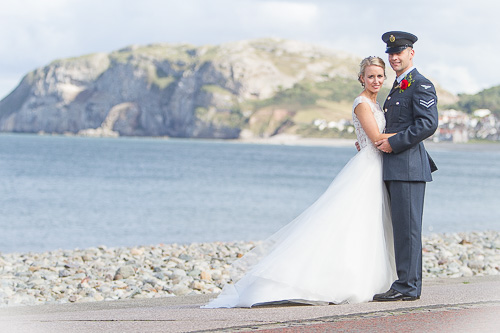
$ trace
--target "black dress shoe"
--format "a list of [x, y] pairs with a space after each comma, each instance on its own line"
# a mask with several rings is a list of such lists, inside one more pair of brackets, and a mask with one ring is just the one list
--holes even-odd
[[381, 294], [377, 294], [373, 297], [373, 301], [401, 301], [399, 300], [406, 301], [414, 301], [420, 299], [420, 296], [411, 296], [405, 295], [391, 288], [390, 290], [386, 292]]

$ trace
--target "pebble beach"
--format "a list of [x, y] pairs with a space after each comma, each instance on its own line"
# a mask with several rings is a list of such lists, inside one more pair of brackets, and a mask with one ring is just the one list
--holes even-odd
[[[0, 253], [0, 307], [13, 306], [102, 301], [130, 299], [183, 296], [193, 294], [207, 294], [220, 292], [224, 284], [231, 282], [229, 271], [230, 264], [260, 243], [258, 242], [213, 242], [183, 245], [175, 244], [163, 244], [148, 246], [110, 248], [103, 246], [93, 248], [69, 250], [58, 250], [40, 253]], [[500, 275], [500, 231], [495, 231], [435, 234], [423, 237], [423, 279], [467, 277], [491, 275]]]

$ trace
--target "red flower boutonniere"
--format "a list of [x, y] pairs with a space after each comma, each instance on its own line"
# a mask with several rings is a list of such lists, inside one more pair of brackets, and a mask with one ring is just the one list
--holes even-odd
[[400, 83], [399, 87], [399, 91], [400, 93], [404, 92], [407, 88], [409, 88], [414, 81], [415, 81], [412, 77], [411, 73], [406, 76], [405, 77]]

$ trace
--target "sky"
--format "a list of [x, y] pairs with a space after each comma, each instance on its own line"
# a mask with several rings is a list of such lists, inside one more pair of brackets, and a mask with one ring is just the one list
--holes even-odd
[[422, 74], [449, 91], [455, 93], [473, 93], [500, 84], [500, 66], [497, 61], [500, 54], [500, 18], [500, 2], [496, 0], [413, 0], [409, 1], [367, 0], [319, 0], [305, 1], [283, 0], [27, 0], [1, 0], [0, 5], [0, 100], [15, 88], [25, 74], [54, 60], [99, 52], [109, 52], [134, 44], [144, 45], [154, 43], [187, 43], [195, 45], [213, 45], [240, 40], [271, 37], [303, 41], [350, 53], [361, 58], [374, 55], [387, 59], [381, 36], [386, 31], [399, 30], [411, 32], [420, 38], [415, 45], [414, 63]]

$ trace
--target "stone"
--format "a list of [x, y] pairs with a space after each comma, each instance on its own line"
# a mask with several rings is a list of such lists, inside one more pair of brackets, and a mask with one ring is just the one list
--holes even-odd
[[133, 267], [129, 266], [122, 266], [116, 271], [115, 275], [114, 280], [125, 279], [135, 275], [135, 271]]
[[172, 268], [172, 275], [175, 277], [182, 277], [187, 276], [186, 272], [184, 272], [186, 271], [178, 268], [174, 268], [173, 270]]
[[438, 261], [438, 265], [444, 265], [448, 263], [448, 259], [446, 258], [442, 259], [441, 259]]
[[79, 298], [79, 297], [75, 295], [72, 295], [68, 297], [68, 301], [71, 302], [76, 302]]
[[179, 257], [179, 259], [186, 261], [187, 261], [194, 259], [190, 256], [186, 254], [181, 254]]
[[199, 281], [193, 281], [190, 286], [190, 288], [197, 290], [201, 290], [200, 291], [204, 289], [204, 283]]
[[1, 290], [0, 299], [5, 298], [12, 297], [10, 296], [14, 295], [14, 290], [8, 287], [4, 286]]
[[72, 279], [81, 281], [82, 279], [86, 278], [86, 274], [84, 273], [80, 273], [76, 274], [70, 277], [72, 278]]
[[211, 271], [211, 276], [213, 280], [220, 280], [222, 277], [222, 271], [218, 269], [215, 269]]
[[181, 284], [177, 285], [172, 288], [172, 292], [177, 296], [183, 296], [189, 294], [191, 291], [191, 289], [184, 285], [179, 285]]
[[211, 274], [209, 272], [205, 271], [203, 271], [202, 273], [201, 271], [200, 277], [202, 280], [206, 280], [208, 281], [212, 280]]
[[466, 266], [462, 266], [461, 268], [460, 266], [460, 271], [464, 277], [470, 277], [474, 275], [473, 271], [468, 267]]
[[480, 270], [484, 267], [484, 263], [481, 261], [476, 260], [472, 260], [468, 262], [467, 266], [473, 270]]
[[195, 277], [200, 276], [201, 272], [200, 270], [196, 269], [193, 270], [188, 273], [188, 277], [189, 276]]
[[81, 255], [83, 256], [81, 257], [84, 262], [88, 262], [93, 260], [93, 258], [89, 255], [83, 254], [85, 255]]
[[133, 248], [130, 250], [130, 254], [136, 256], [141, 256], [144, 252], [144, 248]]
[[71, 276], [71, 272], [65, 269], [61, 270], [59, 272], [59, 277], [66, 277]]

